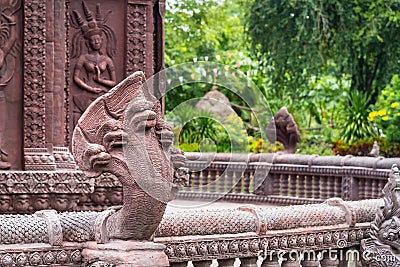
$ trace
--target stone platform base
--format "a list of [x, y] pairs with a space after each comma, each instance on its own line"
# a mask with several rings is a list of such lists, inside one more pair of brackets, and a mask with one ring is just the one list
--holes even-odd
[[164, 245], [150, 242], [130, 241], [115, 240], [105, 244], [99, 244], [95, 242], [89, 242], [85, 243], [82, 253], [83, 260], [88, 264], [84, 266], [101, 266], [124, 267], [166, 267], [170, 266], [168, 258], [164, 251], [165, 247]]

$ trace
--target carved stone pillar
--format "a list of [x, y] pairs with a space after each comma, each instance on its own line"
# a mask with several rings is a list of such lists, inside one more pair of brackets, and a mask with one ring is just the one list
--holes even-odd
[[[166, 8], [165, 0], [157, 0], [154, 6], [154, 12], [155, 32], [154, 51], [155, 55], [154, 64], [154, 73], [158, 73], [164, 69], [164, 54], [165, 50], [164, 31], [164, 19]], [[166, 81], [164, 73], [160, 73], [156, 78], [155, 82], [154, 95], [160, 100], [163, 114], [164, 114], [165, 102], [164, 103], [165, 98], [163, 96], [165, 92], [166, 86]]]
[[[164, 26], [165, 0], [128, 0], [126, 24], [126, 45], [127, 49], [126, 54], [126, 77], [136, 71], [144, 71], [147, 80], [155, 74], [164, 69]], [[154, 77], [153, 89], [152, 93], [160, 100], [162, 107], [164, 107], [163, 99], [162, 97], [165, 90], [165, 76], [161, 74]]]
[[24, 144], [24, 161], [26, 170], [56, 170], [55, 160], [51, 153], [46, 146], [46, 73], [46, 52], [49, 48], [46, 44], [46, 2], [38, 0], [26, 0], [24, 3], [24, 63], [24, 132], [23, 136]]
[[67, 59], [66, 30], [65, 1], [50, 1], [26, 0], [24, 4], [24, 51], [23, 55], [24, 63], [24, 158], [25, 170], [46, 170], [65, 169], [76, 169], [76, 165], [67, 147], [68, 133], [66, 125], [68, 116], [68, 96], [65, 81]]
[[48, 47], [51, 43], [53, 54], [51, 65], [53, 69], [48, 73], [53, 78], [47, 86], [46, 90], [51, 91], [48, 98], [46, 94], [46, 132], [47, 130], [46, 138], [47, 148], [51, 146], [57, 169], [77, 169], [76, 164], [68, 148], [69, 144], [68, 134], [70, 129], [67, 127], [69, 119], [69, 103], [68, 74], [68, 42], [65, 41], [69, 32], [66, 26], [70, 23], [67, 21], [66, 6], [65, 1], [52, 0], [55, 2], [48, 5], [54, 8], [51, 12], [47, 12], [49, 17], [53, 18], [52, 23], [48, 23], [47, 29], [49, 33], [47, 39]]
[[154, 2], [153, 0], [128, 0], [126, 24], [127, 31], [126, 44], [127, 49], [126, 54], [126, 77], [136, 71], [143, 71], [147, 79], [154, 74], [154, 68], [153, 64], [154, 60], [154, 52], [153, 48], [154, 38], [153, 34], [154, 30], [153, 8]]
[[155, 56], [154, 61], [154, 72], [156, 73], [164, 69], [164, 54], [165, 50], [164, 31], [164, 18], [166, 10], [165, 1], [166, 0], [156, 0], [155, 4], [154, 5], [154, 17], [155, 29], [154, 52]]
[[[163, 36], [164, 26], [165, 0], [131, 0], [123, 1], [101, 0], [91, 1], [51, 0], [0, 0], [1, 11], [0, 20], [6, 39], [0, 43], [1, 54], [0, 59], [0, 169], [35, 170], [75, 169], [76, 165], [68, 149], [73, 127], [72, 103], [74, 94], [80, 89], [73, 77], [80, 55], [87, 53], [87, 39], [89, 35], [86, 31], [81, 38], [74, 38], [82, 29], [76, 23], [76, 12], [82, 15], [86, 23], [90, 16], [103, 18], [105, 22], [98, 25], [103, 31], [103, 44], [100, 55], [110, 55], [114, 63], [116, 78], [111, 80], [117, 83], [133, 71], [143, 70], [148, 78], [163, 68], [164, 40]], [[158, 98], [163, 90], [163, 80], [157, 82], [153, 92]], [[102, 74], [101, 78], [110, 89], [113, 85], [109, 82], [111, 78]]]

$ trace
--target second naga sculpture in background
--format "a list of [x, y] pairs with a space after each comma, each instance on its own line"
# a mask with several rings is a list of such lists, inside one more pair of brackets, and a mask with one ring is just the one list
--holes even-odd
[[300, 140], [300, 133], [297, 125], [292, 115], [288, 111], [286, 107], [282, 107], [274, 116], [268, 124], [266, 128], [266, 135], [270, 142], [275, 142], [275, 137], [277, 142], [278, 141], [283, 144], [284, 148], [283, 153], [287, 154], [291, 154], [296, 153], [296, 148], [297, 144]]
[[140, 72], [136, 72], [127, 78], [108, 93], [100, 97], [94, 102], [89, 107], [79, 120], [73, 136], [73, 154], [80, 168], [87, 176], [95, 177], [105, 173], [111, 173], [117, 176], [123, 186], [123, 206], [114, 212], [110, 212], [104, 219], [100, 228], [104, 230], [103, 236], [98, 241], [105, 242], [109, 239], [138, 240], [150, 240], [163, 216], [167, 203], [172, 197], [174, 173], [184, 165], [184, 154], [173, 147], [173, 135], [170, 125], [163, 120], [159, 101], [150, 94], [146, 86], [144, 74]]

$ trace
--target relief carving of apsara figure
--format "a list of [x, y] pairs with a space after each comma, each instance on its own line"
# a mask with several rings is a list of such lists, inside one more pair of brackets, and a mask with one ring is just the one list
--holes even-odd
[[[105, 24], [111, 11], [110, 11], [103, 17], [100, 8], [100, 4], [97, 3], [95, 17], [83, 1], [82, 2], [84, 17], [76, 10], [73, 11], [73, 15], [71, 20], [71, 24], [74, 28], [81, 29], [73, 35], [72, 44], [72, 58], [78, 58], [73, 73], [73, 80], [77, 86], [81, 89], [81, 92], [73, 94], [73, 99], [74, 127], [79, 118], [90, 104], [99, 96], [107, 92], [111, 88], [116, 85], [116, 74], [114, 64], [112, 59], [115, 55], [116, 39], [113, 30]], [[102, 49], [105, 40], [106, 42], [106, 52], [104, 55]], [[87, 53], [82, 53], [82, 49], [86, 44]]]
[[15, 71], [15, 58], [18, 52], [18, 46], [16, 41], [17, 37], [16, 22], [16, 12], [20, 10], [21, 5], [21, 1], [11, 1], [10, 6], [6, 5], [6, 7], [0, 6], [0, 170], [12, 168], [7, 159], [8, 155], [2, 146], [3, 145], [3, 140], [6, 129], [7, 110], [6, 101], [6, 95], [4, 91], [12, 79]]

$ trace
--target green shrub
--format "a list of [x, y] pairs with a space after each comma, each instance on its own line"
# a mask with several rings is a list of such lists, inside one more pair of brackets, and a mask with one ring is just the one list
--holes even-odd
[[341, 125], [340, 140], [344, 141], [344, 143], [353, 144], [360, 140], [362, 140], [377, 136], [377, 132], [369, 118], [369, 114], [371, 111], [370, 97], [366, 94], [360, 91], [352, 91], [348, 96], [346, 100], [347, 104], [348, 105], [344, 105], [343, 118]]
[[369, 113], [369, 117], [370, 121], [376, 124], [382, 134], [386, 139], [387, 143], [393, 142], [400, 143], [399, 124], [400, 126], [400, 80], [399, 75], [393, 75], [391, 82], [381, 93], [375, 106], [375, 110]]

